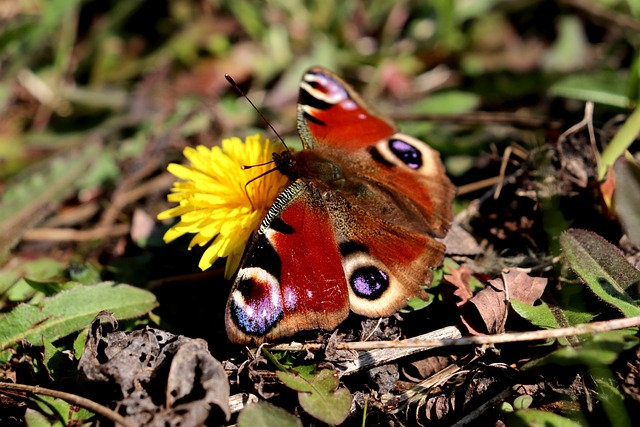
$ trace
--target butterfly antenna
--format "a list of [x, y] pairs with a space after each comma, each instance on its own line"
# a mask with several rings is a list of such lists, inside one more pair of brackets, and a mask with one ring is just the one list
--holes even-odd
[[250, 168], [256, 167], [269, 165], [275, 162], [274, 160], [270, 160], [270, 161], [263, 163], [259, 164], [247, 165], [242, 165], [241, 168], [243, 170], [252, 169]]
[[236, 90], [241, 96], [245, 98], [254, 109], [259, 115], [262, 119], [274, 133], [282, 143], [287, 150], [289, 150], [287, 145], [284, 140], [281, 136], [263, 114], [250, 99], [242, 90], [235, 81], [229, 74], [225, 74], [226, 79]]
[[[247, 188], [251, 183], [263, 177], [268, 174], [273, 172], [277, 170], [277, 168], [273, 168], [273, 169], [268, 170], [253, 178], [246, 182], [244, 186], [244, 190], [246, 195], [250, 202], [252, 209], [255, 210], [255, 206], [254, 206], [250, 196], [249, 195]], [[244, 166], [241, 168], [245, 169], [249, 169], [253, 166]], [[264, 164], [262, 165], [265, 165], [273, 162], [269, 162]], [[262, 166], [260, 165], [254, 165], [257, 166]]]

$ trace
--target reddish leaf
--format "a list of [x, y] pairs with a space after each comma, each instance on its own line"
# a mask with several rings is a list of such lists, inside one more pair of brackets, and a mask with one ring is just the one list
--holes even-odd
[[456, 269], [450, 269], [451, 274], [445, 274], [444, 279], [457, 288], [453, 293], [461, 300], [455, 304], [459, 307], [465, 305], [469, 299], [474, 296], [469, 283], [471, 278], [472, 272], [465, 264]]

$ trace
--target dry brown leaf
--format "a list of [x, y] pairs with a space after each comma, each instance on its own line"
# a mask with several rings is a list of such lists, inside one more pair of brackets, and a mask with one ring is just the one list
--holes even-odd
[[476, 294], [470, 301], [476, 308], [488, 332], [492, 334], [503, 332], [503, 326], [506, 320], [507, 310], [507, 302], [511, 300], [516, 300], [526, 304], [531, 305], [542, 296], [547, 283], [547, 278], [531, 277], [525, 272], [513, 270], [502, 273], [502, 277], [489, 281], [487, 287]]

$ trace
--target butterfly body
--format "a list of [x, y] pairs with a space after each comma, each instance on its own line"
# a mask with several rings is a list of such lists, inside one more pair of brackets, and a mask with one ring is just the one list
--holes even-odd
[[287, 152], [274, 156], [277, 168], [292, 181], [276, 200], [264, 219], [249, 248], [238, 273], [226, 310], [226, 325], [229, 338], [236, 343], [261, 343], [310, 329], [333, 329], [348, 316], [350, 310], [368, 317], [388, 316], [404, 306], [409, 297], [426, 297], [423, 286], [431, 280], [431, 269], [441, 262], [445, 247], [435, 238], [444, 236], [449, 226], [454, 189], [444, 172], [438, 153], [421, 141], [398, 132], [393, 122], [376, 113], [345, 83], [330, 72], [317, 67], [309, 70], [303, 77], [298, 105], [298, 128], [305, 149], [297, 153]]

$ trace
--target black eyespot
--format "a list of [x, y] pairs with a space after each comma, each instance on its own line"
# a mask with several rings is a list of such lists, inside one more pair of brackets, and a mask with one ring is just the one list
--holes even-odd
[[388, 141], [389, 148], [397, 157], [399, 159], [409, 167], [413, 169], [417, 169], [421, 167], [423, 163], [422, 158], [422, 153], [417, 149], [413, 146], [405, 141], [398, 139], [392, 139]]
[[356, 242], [350, 241], [340, 243], [339, 248], [340, 252], [343, 257], [346, 257], [351, 254], [360, 252], [367, 253], [369, 252], [367, 247], [363, 245]]
[[279, 254], [277, 252], [264, 234], [257, 234], [253, 242], [248, 256], [243, 262], [243, 268], [257, 267], [263, 269], [274, 276], [278, 278], [280, 277], [282, 265]]
[[302, 105], [307, 105], [315, 109], [320, 110], [326, 110], [333, 106], [333, 105], [315, 97], [302, 87], [299, 93], [298, 103]]
[[389, 278], [386, 273], [373, 266], [357, 268], [350, 277], [350, 284], [355, 294], [362, 298], [373, 300], [380, 298], [389, 286]]
[[395, 165], [387, 160], [380, 152], [375, 146], [371, 146], [367, 149], [373, 160], [384, 166], [389, 167], [394, 167]]
[[271, 222], [269, 226], [274, 230], [280, 233], [285, 234], [292, 234], [296, 231], [292, 227], [279, 217], [275, 217]]

